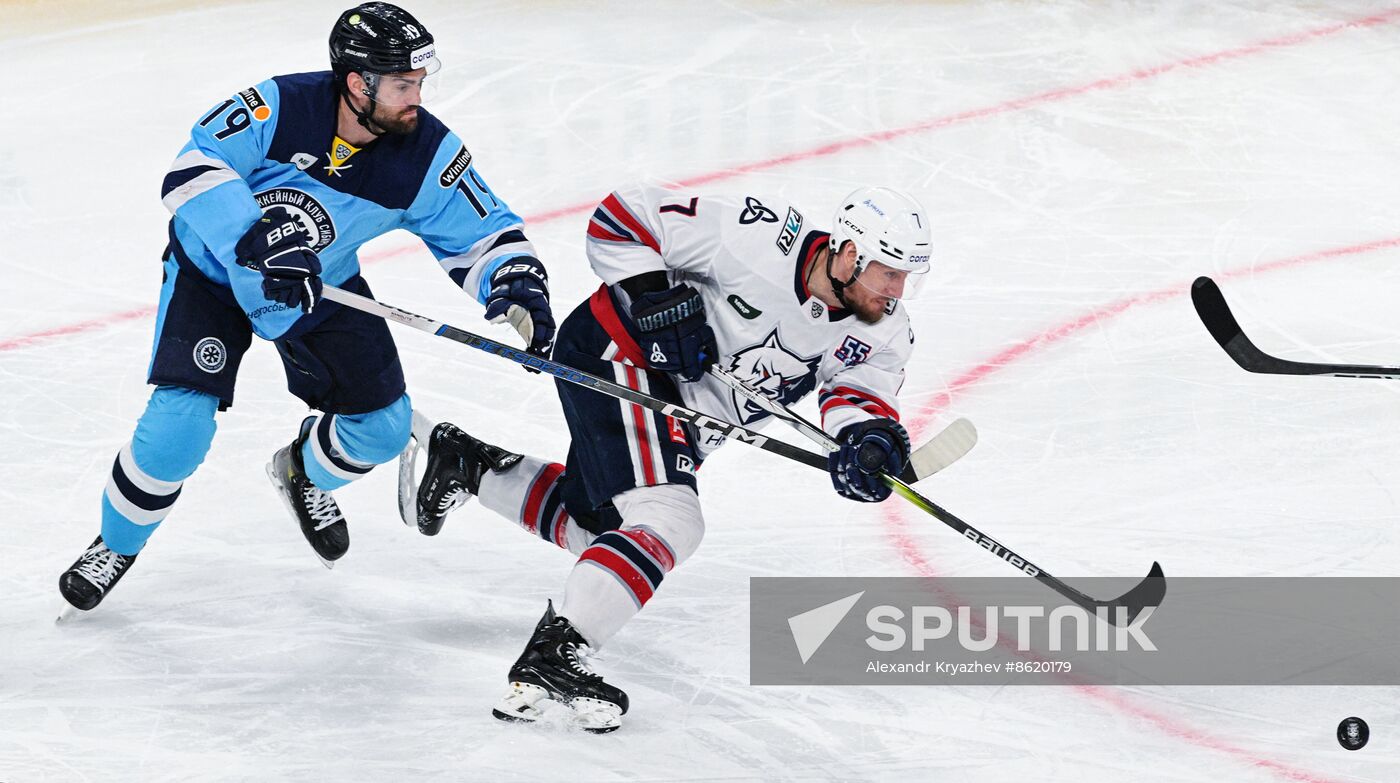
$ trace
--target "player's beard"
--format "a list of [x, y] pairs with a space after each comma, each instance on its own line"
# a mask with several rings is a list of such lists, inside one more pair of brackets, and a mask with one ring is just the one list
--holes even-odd
[[382, 129], [385, 133], [393, 135], [409, 135], [417, 130], [418, 122], [418, 107], [398, 108], [391, 109], [379, 104], [370, 119], [373, 124]]
[[886, 314], [887, 300], [863, 290], [858, 294], [852, 294], [853, 286], [847, 288], [844, 303], [857, 317], [861, 321], [868, 324], [878, 323]]

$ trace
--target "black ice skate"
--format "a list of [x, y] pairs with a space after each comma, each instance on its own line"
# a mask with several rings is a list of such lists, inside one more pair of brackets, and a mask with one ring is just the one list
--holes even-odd
[[70, 568], [61, 575], [59, 585], [61, 594], [67, 602], [77, 609], [86, 611], [95, 608], [115, 585], [134, 562], [136, 555], [121, 555], [107, 548], [100, 534], [90, 546]]
[[333, 568], [334, 562], [345, 554], [349, 545], [348, 526], [331, 493], [317, 488], [306, 475], [301, 454], [302, 446], [310, 435], [315, 419], [314, 415], [303, 421], [298, 437], [289, 445], [276, 452], [267, 466], [267, 473], [289, 510], [299, 523], [302, 533], [326, 568]]
[[587, 666], [583, 659], [590, 652], [587, 643], [566, 618], [555, 616], [551, 601], [523, 653], [509, 671], [510, 691], [493, 710], [493, 716], [504, 721], [535, 722], [543, 714], [537, 705], [543, 700], [553, 700], [572, 708], [581, 729], [593, 733], [608, 733], [620, 727], [620, 718], [628, 710], [628, 697], [623, 691], [607, 683]]
[[419, 532], [432, 537], [439, 532], [449, 512], [467, 502], [480, 491], [481, 480], [487, 468], [498, 473], [508, 470], [520, 461], [521, 456], [478, 440], [450, 423], [442, 422], [432, 429], [427, 445], [428, 456], [425, 475], [419, 485], [416, 496], [416, 521]]

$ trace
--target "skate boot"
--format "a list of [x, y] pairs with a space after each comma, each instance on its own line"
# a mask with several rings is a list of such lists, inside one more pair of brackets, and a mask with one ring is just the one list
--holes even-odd
[[317, 488], [306, 475], [301, 452], [316, 420], [314, 416], [304, 420], [297, 438], [289, 445], [277, 451], [267, 465], [268, 475], [287, 507], [299, 524], [303, 534], [319, 558], [327, 568], [333, 568], [334, 562], [345, 554], [349, 545], [348, 526], [331, 493]]
[[553, 700], [571, 708], [581, 729], [592, 733], [608, 733], [620, 727], [620, 718], [628, 710], [628, 697], [623, 691], [607, 683], [587, 666], [584, 659], [589, 652], [588, 644], [566, 618], [555, 616], [551, 601], [523, 653], [509, 671], [510, 691], [493, 710], [493, 716], [504, 721], [535, 722], [543, 714], [537, 705], [543, 700]]
[[100, 534], [90, 546], [70, 568], [61, 575], [59, 585], [61, 594], [67, 602], [77, 609], [85, 611], [95, 608], [115, 585], [134, 562], [136, 555], [121, 555], [107, 548]]
[[449, 512], [465, 503], [479, 493], [482, 477], [487, 469], [499, 473], [508, 470], [521, 460], [522, 456], [480, 441], [448, 422], [443, 422], [434, 427], [428, 440], [426, 472], [417, 490], [416, 519], [419, 532], [432, 537], [439, 532]]

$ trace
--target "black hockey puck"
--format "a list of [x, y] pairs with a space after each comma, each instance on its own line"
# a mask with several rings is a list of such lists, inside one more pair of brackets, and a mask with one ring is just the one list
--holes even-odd
[[1369, 728], [1366, 722], [1360, 718], [1355, 716], [1346, 718], [1337, 727], [1337, 739], [1343, 748], [1353, 751], [1358, 750], [1365, 746], [1369, 739]]

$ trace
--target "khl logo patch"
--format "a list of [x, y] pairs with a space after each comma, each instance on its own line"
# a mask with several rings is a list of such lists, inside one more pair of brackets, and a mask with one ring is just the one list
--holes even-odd
[[212, 374], [217, 373], [223, 369], [226, 363], [227, 355], [224, 344], [218, 339], [213, 337], [207, 337], [200, 340], [196, 345], [193, 351], [193, 357], [197, 367], [203, 371]]

